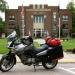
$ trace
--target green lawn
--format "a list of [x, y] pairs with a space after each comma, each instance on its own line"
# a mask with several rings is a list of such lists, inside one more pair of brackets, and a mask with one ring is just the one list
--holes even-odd
[[[3, 54], [8, 52], [9, 51], [6, 47], [7, 41], [6, 39], [0, 39], [0, 54]], [[39, 47], [39, 44], [36, 42], [34, 42], [34, 46], [37, 47]]]
[[[63, 41], [61, 42], [64, 50], [71, 49], [75, 48], [75, 39], [71, 39], [68, 41]], [[6, 42], [7, 44], [6, 39], [0, 39], [0, 54], [3, 54], [8, 52], [9, 51], [6, 47]], [[34, 46], [37, 47], [39, 47], [39, 44], [36, 42], [34, 42]]]
[[71, 39], [67, 41], [63, 41], [61, 42], [64, 50], [71, 49], [75, 48], [75, 39]]
[[8, 49], [6, 47], [6, 39], [0, 39], [0, 54], [2, 54], [8, 52]]

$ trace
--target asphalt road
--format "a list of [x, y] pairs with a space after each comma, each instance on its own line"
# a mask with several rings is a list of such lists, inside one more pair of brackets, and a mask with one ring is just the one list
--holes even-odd
[[36, 73], [34, 70], [33, 66], [25, 66], [20, 63], [18, 63], [8, 72], [6, 72], [4, 73], [0, 71], [0, 75], [75, 75], [75, 63], [66, 63], [58, 64], [57, 67], [51, 70], [45, 70], [42, 66], [38, 67], [36, 67]]

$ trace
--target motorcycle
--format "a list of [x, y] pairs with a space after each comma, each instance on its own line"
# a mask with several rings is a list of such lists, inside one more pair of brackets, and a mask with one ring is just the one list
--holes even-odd
[[[32, 37], [28, 36], [24, 38], [19, 38], [18, 40], [17, 36], [16, 31], [14, 31], [8, 36], [7, 37], [7, 47], [9, 50], [9, 52], [7, 54], [3, 55], [0, 61], [0, 69], [2, 72], [6, 72], [10, 70], [12, 68], [13, 68], [14, 65], [16, 65], [16, 54], [20, 59], [22, 64], [23, 63], [25, 65], [31, 66], [32, 65], [33, 65], [35, 70], [36, 70], [35, 67], [36, 66], [42, 66], [46, 69], [51, 69], [55, 68], [58, 63], [58, 60], [62, 58], [63, 58], [63, 50], [61, 45], [60, 45], [56, 47], [51, 47], [46, 44], [41, 45], [41, 47], [39, 48], [35, 48], [33, 44], [33, 40]], [[42, 65], [40, 65], [41, 62]]]

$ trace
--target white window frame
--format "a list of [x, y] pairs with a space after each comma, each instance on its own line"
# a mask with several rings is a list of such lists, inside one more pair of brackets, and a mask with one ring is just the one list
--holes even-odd
[[56, 21], [56, 19], [57, 15], [56, 17], [57, 13], [55, 12], [53, 12], [53, 21]]
[[68, 17], [69, 19], [68, 15], [63, 15], [62, 18], [63, 21], [68, 21]]
[[44, 16], [40, 15], [34, 15], [33, 18], [33, 22], [36, 23], [43, 23], [44, 21]]

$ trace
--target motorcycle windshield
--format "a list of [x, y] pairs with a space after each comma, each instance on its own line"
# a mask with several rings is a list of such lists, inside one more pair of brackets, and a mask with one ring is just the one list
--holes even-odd
[[12, 41], [16, 36], [16, 31], [14, 31], [9, 35], [7, 36], [7, 40], [10, 41]]

